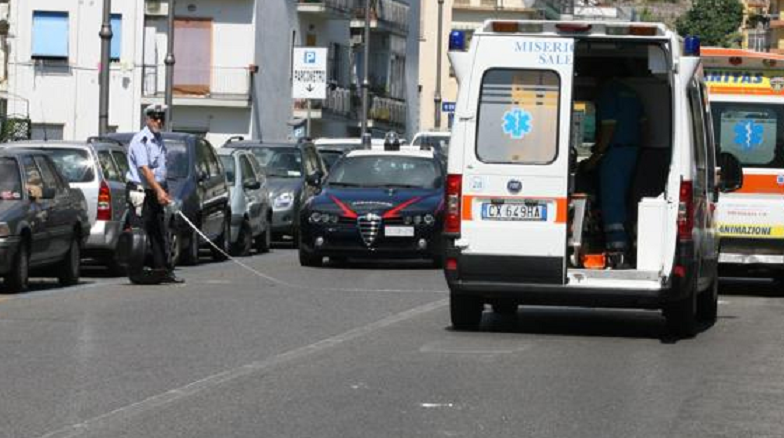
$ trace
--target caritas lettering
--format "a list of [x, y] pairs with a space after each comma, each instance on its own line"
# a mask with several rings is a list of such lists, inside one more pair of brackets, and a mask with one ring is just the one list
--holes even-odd
[[515, 43], [515, 52], [520, 53], [533, 53], [537, 55], [537, 63], [540, 65], [569, 65], [573, 64], [573, 60], [574, 44], [569, 42], [550, 42], [528, 41], [520, 41]]

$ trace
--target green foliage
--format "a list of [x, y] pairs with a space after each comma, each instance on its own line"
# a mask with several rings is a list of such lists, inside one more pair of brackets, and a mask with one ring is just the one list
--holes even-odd
[[658, 22], [662, 21], [661, 17], [656, 14], [650, 9], [646, 6], [642, 10], [639, 15], [639, 20], [643, 22]]
[[676, 21], [676, 29], [681, 36], [692, 35], [699, 35], [703, 46], [713, 46], [730, 47], [737, 44], [740, 39], [738, 31], [743, 18], [743, 7], [739, 0], [695, 0], [690, 9]]

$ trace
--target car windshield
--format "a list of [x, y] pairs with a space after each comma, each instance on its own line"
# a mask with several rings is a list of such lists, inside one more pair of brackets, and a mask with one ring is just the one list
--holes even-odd
[[224, 168], [226, 176], [227, 182], [232, 185], [235, 181], [235, 177], [236, 173], [234, 156], [221, 155], [220, 158]]
[[187, 151], [187, 147], [185, 143], [181, 141], [165, 140], [165, 144], [167, 151], [166, 159], [167, 169], [167, 178], [171, 180], [184, 179], [189, 175], [190, 162]]
[[302, 176], [302, 157], [300, 151], [294, 148], [270, 147], [255, 147], [248, 149], [254, 154], [261, 165], [270, 177], [281, 177], [296, 178]]
[[733, 154], [740, 160], [744, 167], [771, 168], [779, 168], [784, 167], [784, 108], [777, 104], [760, 104], [717, 102], [712, 102], [711, 109], [713, 114], [714, 130], [721, 151]]
[[46, 150], [61, 173], [70, 183], [86, 183], [91, 182], [95, 179], [94, 162], [87, 151], [83, 149], [79, 149], [52, 148]]
[[4, 201], [11, 200], [18, 200], [22, 198], [21, 182], [18, 165], [15, 159], [11, 158], [0, 158], [0, 200]]
[[362, 156], [348, 157], [337, 164], [330, 174], [326, 185], [352, 187], [392, 187], [415, 188], [439, 188], [441, 176], [437, 163], [431, 159], [422, 157], [379, 155], [377, 156]]
[[344, 155], [344, 153], [339, 151], [318, 151], [323, 160], [328, 170], [331, 169], [338, 159]]

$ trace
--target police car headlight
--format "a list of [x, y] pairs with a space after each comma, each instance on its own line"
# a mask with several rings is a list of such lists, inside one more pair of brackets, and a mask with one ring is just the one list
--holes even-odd
[[413, 221], [413, 218], [411, 216], [408, 216], [404, 217], [404, 224], [407, 225], [411, 225]]
[[285, 192], [278, 195], [274, 198], [273, 203], [273, 210], [285, 210], [291, 208], [293, 204], [294, 198], [293, 193], [289, 192]]
[[424, 222], [428, 225], [433, 225], [435, 222], [435, 217], [433, 216], [434, 215], [428, 214], [424, 216]]
[[320, 223], [322, 219], [322, 217], [321, 213], [317, 212], [313, 212], [310, 216], [309, 221], [312, 223]]
[[413, 222], [416, 226], [417, 225], [421, 224], [423, 219], [422, 220], [422, 216], [418, 215], [416, 215], [415, 217], [414, 215]]
[[337, 224], [339, 221], [339, 216], [337, 215], [329, 215], [329, 222], [333, 224]]
[[0, 223], [0, 238], [8, 237], [11, 235], [11, 231], [9, 226], [7, 223], [1, 222]]

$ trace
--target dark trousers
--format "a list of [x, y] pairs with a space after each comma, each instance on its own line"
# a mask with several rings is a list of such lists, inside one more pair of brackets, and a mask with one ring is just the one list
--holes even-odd
[[[152, 268], [158, 270], [172, 270], [173, 268], [170, 264], [168, 238], [165, 220], [165, 214], [164, 207], [158, 202], [156, 194], [153, 190], [145, 190], [145, 198], [141, 216], [137, 215], [134, 207], [129, 202], [129, 213], [130, 225], [135, 228], [141, 228], [145, 230], [152, 254]], [[128, 190], [132, 190], [135, 187], [129, 183]]]

